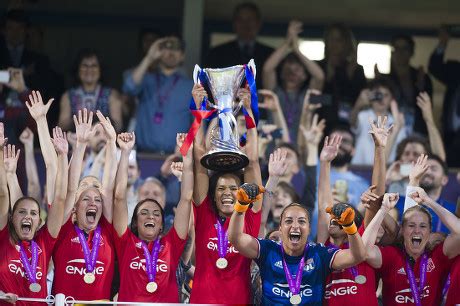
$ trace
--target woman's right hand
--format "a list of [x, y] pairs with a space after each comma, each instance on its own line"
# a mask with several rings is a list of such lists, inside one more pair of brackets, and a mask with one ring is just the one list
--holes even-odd
[[203, 86], [199, 84], [195, 84], [193, 87], [192, 92], [192, 96], [193, 98], [197, 109], [199, 109], [204, 98], [204, 97], [208, 98], [207, 92], [206, 91]]

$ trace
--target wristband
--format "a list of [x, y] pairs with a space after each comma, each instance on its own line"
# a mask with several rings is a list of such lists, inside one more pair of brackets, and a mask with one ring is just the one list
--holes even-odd
[[248, 204], [241, 204], [238, 200], [234, 205], [234, 210], [239, 213], [244, 213], [248, 210], [249, 206]]
[[354, 222], [349, 225], [347, 226], [342, 225], [342, 227], [344, 231], [347, 235], [353, 235], [357, 233], [357, 227], [355, 223]]

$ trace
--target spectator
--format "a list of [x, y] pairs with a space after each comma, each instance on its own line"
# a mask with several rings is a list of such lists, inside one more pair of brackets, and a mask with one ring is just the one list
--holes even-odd
[[[406, 129], [402, 127], [404, 124], [399, 115], [397, 103], [395, 100], [395, 94], [394, 85], [391, 80], [381, 77], [370, 82], [367, 90], [363, 90], [352, 111], [350, 120], [353, 126], [356, 137], [356, 150], [352, 160], [352, 164], [359, 165], [372, 165], [374, 156], [370, 153], [374, 150], [374, 143], [369, 132], [369, 121], [377, 122], [378, 116], [387, 116], [389, 125], [395, 124], [394, 132], [395, 136], [389, 138], [393, 140], [385, 148], [387, 160], [393, 160], [396, 152], [396, 146], [400, 141], [406, 137]], [[390, 107], [394, 115], [390, 114]], [[385, 126], [386, 122], [382, 124]]]
[[357, 46], [352, 32], [345, 24], [333, 24], [326, 29], [324, 38], [325, 46], [325, 58], [318, 62], [325, 74], [326, 78], [323, 90], [323, 93], [332, 96], [332, 106], [323, 106], [320, 112], [321, 116], [325, 118], [329, 125], [332, 126], [336, 124], [338, 120], [348, 122], [349, 113], [361, 90], [365, 87], [366, 83], [363, 67], [357, 63]]
[[450, 140], [446, 143], [447, 163], [450, 167], [460, 167], [460, 158], [458, 158], [458, 152], [460, 152], [460, 80], [458, 77], [460, 70], [460, 62], [456, 61], [444, 61], [443, 58], [450, 38], [448, 33], [445, 29], [441, 29], [439, 37], [439, 42], [437, 47], [431, 55], [429, 66], [429, 72], [438, 80], [448, 87], [447, 88], [444, 100], [442, 117], [443, 127], [443, 139], [447, 139]]
[[[137, 150], [164, 153], [172, 153], [176, 147], [175, 137], [176, 133], [188, 130], [191, 120], [187, 105], [190, 89], [193, 85], [191, 80], [186, 77], [179, 69], [183, 61], [185, 49], [182, 41], [178, 37], [172, 36], [160, 39], [154, 42], [140, 64], [133, 70], [125, 74], [123, 88], [125, 93], [138, 96], [139, 102], [136, 118], [136, 136]], [[154, 72], [148, 71], [153, 63], [156, 67]]]
[[424, 71], [422, 66], [416, 68], [410, 65], [410, 61], [414, 54], [415, 48], [415, 43], [412, 37], [408, 35], [397, 35], [392, 38], [391, 43], [392, 48], [391, 65], [391, 70], [389, 76], [396, 85], [399, 95], [395, 95], [399, 107], [405, 117], [406, 126], [409, 128], [408, 133], [415, 132], [424, 135], [428, 133], [420, 110], [417, 106], [417, 96], [422, 92], [427, 92], [431, 98], [433, 92], [431, 79]]
[[[290, 135], [292, 140], [297, 140], [297, 134], [301, 116], [304, 97], [308, 88], [322, 89], [324, 78], [324, 74], [321, 68], [314, 62], [310, 60], [302, 54], [299, 48], [298, 35], [302, 30], [302, 23], [298, 21], [290, 21], [285, 42], [270, 55], [263, 68], [263, 85], [265, 89], [273, 90], [280, 98], [280, 105], [286, 119], [287, 125], [291, 132]], [[290, 48], [292, 53], [287, 54]], [[280, 71], [277, 77], [277, 70]]]
[[[0, 84], [0, 120], [4, 121], [6, 129], [5, 132], [11, 143], [17, 142], [19, 135], [25, 127], [32, 123], [29, 117], [24, 104], [30, 92], [27, 90], [27, 86], [35, 89], [39, 89], [43, 92], [45, 96], [56, 96], [61, 94], [61, 82], [51, 70], [48, 57], [29, 50], [25, 47], [27, 30], [29, 23], [29, 18], [23, 10], [11, 10], [5, 15], [4, 40], [0, 40], [0, 70], [10, 69], [10, 82], [7, 84]], [[54, 113], [57, 108], [53, 108], [50, 112], [50, 116], [54, 118]]]
[[[257, 67], [262, 68], [267, 59], [273, 51], [273, 48], [267, 46], [257, 41], [256, 38], [262, 24], [262, 20], [260, 10], [254, 3], [248, 2], [244, 2], [235, 7], [233, 14], [233, 29], [236, 35], [236, 39], [211, 49], [205, 59], [205, 67], [218, 68], [236, 65], [245, 64], [252, 58], [254, 59]], [[257, 87], [262, 88], [261, 78], [257, 78]]]
[[82, 49], [78, 53], [74, 69], [74, 75], [77, 81], [78, 85], [65, 92], [61, 97], [60, 106], [59, 125], [65, 129], [72, 129], [72, 116], [77, 114], [79, 110], [86, 109], [93, 112], [100, 110], [105, 117], [110, 116], [116, 129], [120, 130], [122, 126], [122, 107], [119, 93], [114, 89], [101, 85], [102, 77], [100, 58], [94, 50], [88, 49]]

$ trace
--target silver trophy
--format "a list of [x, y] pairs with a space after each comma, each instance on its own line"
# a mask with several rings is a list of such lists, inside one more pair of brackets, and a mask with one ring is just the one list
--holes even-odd
[[[194, 72], [194, 79], [195, 83], [200, 82], [199, 74], [203, 72], [206, 76], [206, 84], [200, 84], [207, 90], [209, 101], [208, 107], [217, 109], [218, 117], [218, 123], [211, 128], [210, 135], [210, 150], [201, 158], [201, 164], [208, 169], [215, 171], [235, 171], [243, 168], [247, 166], [249, 162], [248, 157], [239, 149], [239, 138], [235, 116], [240, 109], [242, 103], [236, 100], [236, 94], [245, 79], [245, 65], [239, 65], [218, 69], [206, 68], [202, 69], [196, 64]], [[255, 78], [256, 71], [254, 61], [251, 59], [247, 66], [251, 68]]]

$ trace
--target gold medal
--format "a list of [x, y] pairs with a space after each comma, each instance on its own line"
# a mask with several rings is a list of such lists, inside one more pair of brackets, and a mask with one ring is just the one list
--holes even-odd
[[367, 280], [365, 276], [363, 275], [357, 275], [354, 280], [356, 283], [361, 284], [365, 284]]
[[228, 265], [228, 261], [224, 258], [219, 258], [216, 262], [216, 264], [217, 268], [221, 269], [225, 269]]
[[84, 282], [87, 284], [91, 284], [95, 282], [95, 275], [92, 273], [86, 273], [84, 276]]
[[290, 299], [290, 303], [294, 305], [299, 305], [301, 302], [301, 296], [298, 294], [294, 295], [292, 295]]
[[41, 291], [41, 287], [40, 284], [36, 283], [31, 283], [29, 286], [30, 291], [36, 293], [37, 293]]
[[149, 282], [146, 286], [146, 288], [147, 292], [152, 293], [153, 293], [157, 290], [158, 286], [156, 282], [152, 281], [154, 282]]

